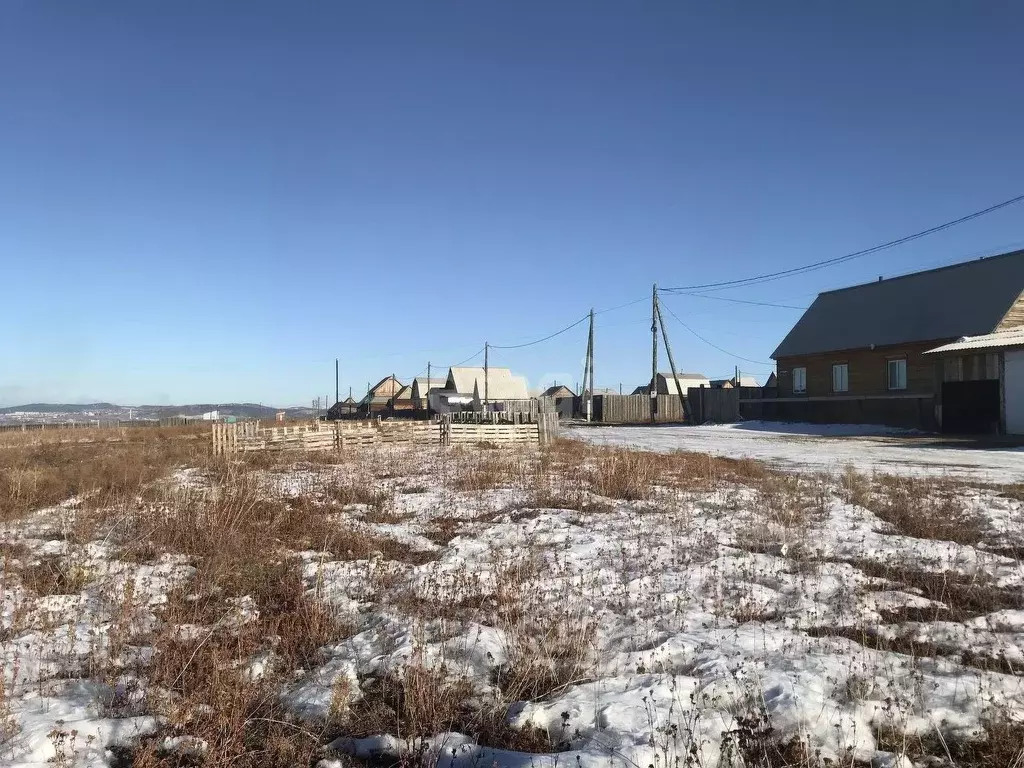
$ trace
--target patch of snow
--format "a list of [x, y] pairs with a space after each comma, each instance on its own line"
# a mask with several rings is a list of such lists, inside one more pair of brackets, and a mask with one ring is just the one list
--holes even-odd
[[690, 451], [727, 457], [758, 459], [783, 469], [838, 473], [849, 467], [864, 473], [885, 473], [906, 475], [960, 477], [990, 483], [1014, 483], [1024, 476], [1024, 449], [1004, 447], [980, 448], [939, 445], [931, 438], [900, 438], [840, 437], [845, 432], [829, 429], [837, 425], [814, 425], [816, 432], [784, 432], [767, 429], [751, 429], [743, 424], [715, 426], [568, 427], [565, 431], [568, 436], [599, 445], [617, 445], [661, 452]]

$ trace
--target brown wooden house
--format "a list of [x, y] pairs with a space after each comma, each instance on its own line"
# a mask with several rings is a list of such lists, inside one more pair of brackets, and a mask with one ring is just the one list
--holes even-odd
[[[1024, 250], [818, 294], [819, 295], [771, 356], [777, 363], [777, 401], [764, 411], [766, 417], [797, 421], [884, 424], [934, 430], [941, 426], [944, 380], [994, 378], [998, 373], [983, 360], [969, 359], [964, 370], [923, 355], [926, 351], [966, 336], [980, 335], [1024, 324]], [[970, 388], [948, 388], [950, 398], [954, 389], [966, 393]]]
[[358, 409], [362, 416], [386, 414], [391, 410], [393, 400], [403, 388], [403, 384], [392, 374], [384, 378], [372, 386], [360, 402]]

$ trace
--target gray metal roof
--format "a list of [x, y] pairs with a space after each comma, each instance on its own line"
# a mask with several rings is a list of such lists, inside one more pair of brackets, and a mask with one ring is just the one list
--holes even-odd
[[771, 356], [775, 358], [905, 343], [955, 338], [991, 333], [1024, 290], [1024, 250], [819, 294]]
[[955, 342], [949, 343], [927, 351], [923, 354], [945, 353], [978, 350], [997, 349], [1024, 346], [1024, 325], [985, 335], [962, 338]]

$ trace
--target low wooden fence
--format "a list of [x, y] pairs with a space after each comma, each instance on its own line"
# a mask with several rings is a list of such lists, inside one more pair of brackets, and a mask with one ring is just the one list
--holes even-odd
[[134, 420], [94, 419], [70, 422], [50, 423], [10, 423], [0, 424], [0, 432], [65, 430], [72, 429], [116, 429], [120, 428], [153, 427], [161, 426], [157, 420]]
[[349, 448], [393, 444], [447, 445], [472, 445], [482, 443], [502, 445], [517, 443], [547, 443], [558, 433], [557, 414], [540, 414], [533, 423], [463, 423], [445, 419], [437, 422], [381, 421], [350, 421], [318, 422], [278, 427], [260, 427], [259, 422], [216, 423], [212, 425], [212, 451], [218, 455], [231, 454], [240, 451], [271, 450], [343, 451]]

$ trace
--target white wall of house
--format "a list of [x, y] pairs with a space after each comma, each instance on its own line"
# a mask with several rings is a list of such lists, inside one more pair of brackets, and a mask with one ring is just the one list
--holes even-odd
[[1014, 349], [1005, 351], [1004, 383], [1006, 433], [1024, 436], [1024, 349]]

